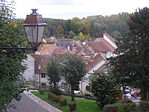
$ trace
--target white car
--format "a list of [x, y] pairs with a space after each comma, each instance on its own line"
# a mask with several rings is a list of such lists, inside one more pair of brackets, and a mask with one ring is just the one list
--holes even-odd
[[79, 94], [80, 92], [81, 91], [74, 90], [74, 93]]

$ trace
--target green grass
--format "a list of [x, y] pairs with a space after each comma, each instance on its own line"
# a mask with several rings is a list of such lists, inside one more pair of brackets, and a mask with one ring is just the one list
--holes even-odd
[[[75, 100], [77, 104], [76, 112], [101, 112], [99, 108], [96, 103], [97, 102], [93, 100], [89, 100], [80, 98], [75, 98]], [[48, 100], [48, 94], [46, 93], [42, 95], [38, 92], [32, 92], [33, 94], [45, 101], [57, 108], [63, 111], [64, 112], [69, 112], [69, 110], [68, 106], [60, 106], [59, 104]], [[67, 98], [67, 102], [70, 102], [71, 98], [68, 96], [60, 96], [63, 97]]]

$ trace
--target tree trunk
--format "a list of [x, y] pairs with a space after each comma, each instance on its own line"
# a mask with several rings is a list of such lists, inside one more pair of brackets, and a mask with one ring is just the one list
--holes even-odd
[[71, 100], [74, 101], [74, 94], [73, 85], [71, 85]]

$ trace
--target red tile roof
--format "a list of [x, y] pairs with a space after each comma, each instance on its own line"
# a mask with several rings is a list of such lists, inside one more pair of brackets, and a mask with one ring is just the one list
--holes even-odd
[[53, 54], [63, 54], [67, 52], [67, 49], [63, 47], [60, 46], [56, 48], [52, 53]]
[[72, 54], [65, 48], [60, 46], [58, 47], [53, 51], [52, 55], [54, 59], [58, 59], [62, 58], [65, 54]]
[[[86, 66], [86, 70], [89, 71], [99, 63], [99, 62], [103, 60], [103, 57], [99, 54], [93, 59], [95, 60], [90, 61]], [[99, 69], [100, 69], [100, 68], [99, 67]]]
[[115, 50], [116, 49], [103, 38], [98, 38], [98, 42], [101, 44], [103, 44], [103, 46], [107, 47], [109, 51], [114, 52]]
[[36, 74], [41, 73], [47, 73], [47, 66], [50, 61], [51, 59], [52, 61], [52, 56], [50, 55], [32, 55], [35, 60], [34, 67], [35, 65], [35, 72]]
[[106, 45], [101, 42], [96, 42], [90, 41], [86, 41], [89, 46], [97, 53], [104, 51], [108, 51], [109, 50], [107, 46], [104, 46]]
[[54, 44], [41, 44], [38, 48], [37, 52], [39, 52], [39, 55], [50, 55], [56, 48]]

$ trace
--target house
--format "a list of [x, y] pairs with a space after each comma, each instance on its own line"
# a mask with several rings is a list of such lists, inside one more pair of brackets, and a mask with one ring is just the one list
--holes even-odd
[[62, 47], [58, 46], [60, 47], [57, 47], [53, 44], [41, 44], [38, 48], [38, 49], [35, 54], [36, 55], [32, 55], [35, 60], [34, 63], [35, 72], [34, 70], [35, 75], [33, 76], [35, 76], [34, 80], [38, 83], [38, 88], [42, 87], [43, 88], [47, 88], [47, 87], [49, 84], [47, 73], [47, 66], [49, 62], [53, 59], [59, 59], [63, 56], [68, 53], [68, 50], [66, 48]]
[[[88, 41], [87, 39], [83, 45], [90, 49], [93, 49], [91, 50], [95, 52], [92, 52], [90, 56], [87, 57], [89, 57], [89, 61], [91, 61], [87, 64], [86, 68], [88, 72], [87, 73], [83, 79], [84, 80], [80, 81], [80, 85], [79, 86], [80, 90], [83, 94], [88, 93], [89, 93], [90, 89], [89, 82], [90, 84], [90, 78], [92, 77], [92, 73], [95, 71], [100, 71], [104, 69], [108, 63], [107, 57], [108, 58], [115, 56], [114, 52], [117, 47], [116, 44], [116, 40], [109, 35], [108, 33], [104, 33], [103, 36], [103, 37], [98, 38], [94, 41]], [[95, 54], [92, 54], [93, 53]]]
[[103, 57], [105, 58], [109, 58], [115, 56], [114, 52], [115, 50], [116, 48], [117, 50], [116, 41], [116, 40], [107, 33], [105, 33], [107, 32], [103, 33], [103, 37], [97, 38], [96, 37], [95, 42], [96, 42], [103, 48], [107, 50], [105, 50], [100, 52]]
[[47, 67], [48, 63], [52, 60], [52, 56], [50, 55], [33, 55], [33, 56], [35, 60], [34, 66], [35, 68], [35, 72], [34, 70], [35, 74], [35, 78], [34, 78], [37, 83], [38, 83], [38, 87], [41, 88], [39, 87], [46, 88], [49, 83], [48, 80], [47, 71]]
[[33, 55], [27, 55], [27, 60], [24, 60], [23, 64], [25, 64], [27, 68], [24, 72], [23, 75], [24, 79], [28, 82], [35, 80], [34, 78], [35, 72], [34, 74], [35, 68], [34, 67], [35, 59], [31, 56]]
[[[115, 56], [114, 52], [117, 47], [116, 44], [116, 40], [111, 37], [108, 33], [104, 33], [103, 36], [103, 37], [98, 38], [93, 41], [89, 40], [87, 40], [83, 42], [79, 41], [75, 41], [71, 39], [61, 40], [62, 41], [57, 41], [53, 44], [44, 44], [40, 45], [38, 49], [35, 54], [35, 55], [31, 56], [34, 58], [34, 68], [35, 72], [34, 79], [35, 80], [38, 82], [38, 87], [46, 87], [48, 84], [49, 83], [47, 79], [48, 79], [47, 74], [47, 66], [51, 59], [59, 59], [65, 55], [66, 54], [74, 54], [84, 59], [86, 63], [86, 68], [88, 72], [80, 83], [79, 88], [80, 91], [85, 94], [89, 92], [89, 83], [93, 72], [99, 70], [99, 71], [103, 70], [106, 66], [108, 62], [107, 58], [114, 56]], [[63, 79], [61, 82], [62, 88], [65, 84], [65, 82]], [[47, 38], [46, 41], [48, 40]]]
[[108, 61], [105, 59], [99, 54], [94, 58], [94, 60], [88, 63], [86, 67], [87, 72], [88, 71], [86, 75], [84, 77], [82, 81], [81, 80], [79, 86], [81, 93], [85, 94], [86, 93], [90, 93], [90, 86], [89, 85], [92, 74], [93, 73], [96, 71], [100, 71], [104, 69], [105, 68]]
[[50, 55], [56, 48], [57, 47], [53, 44], [41, 44], [38, 48], [36, 52], [35, 51], [35, 55]]

